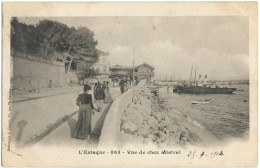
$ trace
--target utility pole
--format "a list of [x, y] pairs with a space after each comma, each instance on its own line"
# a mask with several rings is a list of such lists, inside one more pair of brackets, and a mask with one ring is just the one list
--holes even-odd
[[132, 103], [133, 101], [134, 96], [135, 82], [135, 76], [134, 72], [135, 74], [134, 61], [134, 47], [133, 49], [133, 78], [132, 76], [133, 80], [133, 90]]
[[194, 81], [194, 85], [197, 85], [195, 84], [196, 74], [197, 66], [196, 64], [195, 72]]

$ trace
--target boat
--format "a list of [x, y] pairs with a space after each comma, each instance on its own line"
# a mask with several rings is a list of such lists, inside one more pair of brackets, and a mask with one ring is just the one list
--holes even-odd
[[231, 94], [238, 89], [235, 88], [226, 88], [228, 87], [221, 88], [219, 87], [213, 88], [205, 86], [182, 86], [178, 85], [177, 87], [176, 85], [177, 93], [197, 94]]
[[215, 88], [211, 87], [209, 82], [208, 84], [207, 82], [207, 75], [205, 75], [205, 79], [203, 84], [201, 76], [203, 75], [199, 75], [199, 80], [200, 81], [196, 82], [196, 76], [197, 64], [195, 70], [194, 82], [192, 84], [192, 76], [193, 68], [193, 64], [192, 64], [190, 80], [190, 84], [189, 85], [186, 83], [182, 85], [178, 85], [174, 88], [173, 92], [179, 93], [194, 94], [231, 94], [238, 89], [236, 88], [218, 87], [217, 84]]
[[198, 101], [194, 100], [191, 100], [191, 103], [194, 104], [207, 104], [211, 102], [211, 99], [208, 99], [204, 100], [196, 100]]

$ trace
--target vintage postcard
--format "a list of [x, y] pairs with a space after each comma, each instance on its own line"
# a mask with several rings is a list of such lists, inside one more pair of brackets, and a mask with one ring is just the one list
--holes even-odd
[[257, 166], [258, 106], [257, 35], [257, 2], [138, 2], [62, 3], [26, 3], [4, 2], [3, 7], [2, 80], [2, 166], [14, 166], [19, 167], [36, 166], [55, 167], [61, 166], [108, 167], [253, 167]]

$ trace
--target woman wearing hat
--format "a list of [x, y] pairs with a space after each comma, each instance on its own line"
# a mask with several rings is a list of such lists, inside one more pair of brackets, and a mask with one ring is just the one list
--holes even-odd
[[94, 108], [92, 100], [92, 96], [93, 95], [89, 94], [89, 90], [91, 90], [91, 88], [89, 85], [85, 85], [83, 91], [84, 89], [84, 93], [79, 95], [77, 98], [77, 104], [79, 107], [78, 119], [76, 127], [74, 134], [74, 137], [78, 139], [87, 139], [91, 132], [91, 126], [92, 112], [94, 116], [94, 112], [92, 111]]

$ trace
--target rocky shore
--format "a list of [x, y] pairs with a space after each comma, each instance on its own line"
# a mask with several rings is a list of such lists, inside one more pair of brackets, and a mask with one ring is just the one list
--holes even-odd
[[133, 101], [128, 104], [123, 112], [121, 120], [121, 125], [119, 139], [121, 144], [119, 145], [123, 146], [131, 144], [132, 145], [148, 145], [152, 144], [158, 147], [168, 147], [172, 146], [177, 147], [184, 147], [188, 145], [192, 145], [198, 141], [199, 141], [199, 138], [191, 133], [188, 128], [184, 127], [178, 123], [174, 117], [170, 116], [167, 108], [164, 107], [162, 102], [158, 96], [151, 92], [153, 91], [146, 86], [143, 86], [135, 95]]

